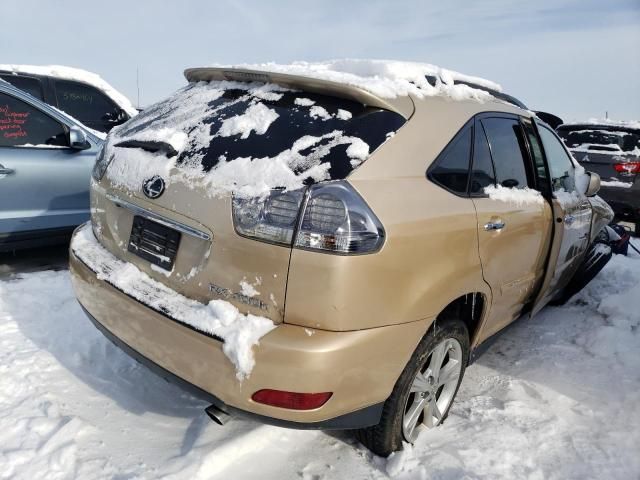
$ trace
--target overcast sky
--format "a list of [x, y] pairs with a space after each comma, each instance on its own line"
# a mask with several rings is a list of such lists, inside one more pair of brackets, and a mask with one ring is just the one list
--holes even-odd
[[184, 84], [183, 68], [217, 63], [278, 62], [340, 58], [377, 58], [421, 61], [494, 80], [534, 109], [555, 112], [567, 120], [605, 116], [617, 119], [640, 119], [640, 0], [546, 0], [528, 1], [484, 0], [480, 2], [460, 1], [289, 0], [285, 1], [188, 1], [112, 0], [100, 2], [78, 1], [21, 0], [3, 3], [0, 21], [0, 63], [59, 64], [93, 70], [137, 103], [136, 68], [140, 69], [140, 101], [143, 106], [161, 99]]

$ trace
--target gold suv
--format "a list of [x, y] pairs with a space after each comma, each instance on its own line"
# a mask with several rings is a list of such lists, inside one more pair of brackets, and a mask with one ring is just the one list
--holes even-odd
[[362, 75], [301, 67], [290, 69], [197, 68], [185, 71], [189, 85], [112, 131], [96, 161], [91, 190], [92, 221], [76, 230], [71, 246], [70, 268], [78, 299], [97, 328], [128, 352], [165, 375], [178, 378], [212, 401], [206, 413], [222, 424], [229, 414], [244, 413], [268, 423], [294, 428], [357, 429], [359, 440], [381, 456], [402, 448], [402, 441], [413, 442], [421, 430], [439, 425], [446, 417], [468, 364], [492, 336], [523, 314], [535, 315], [546, 303], [572, 295], [609, 259], [610, 251], [598, 242], [613, 213], [596, 195], [600, 178], [583, 172], [551, 129], [491, 83], [417, 66], [408, 75]]

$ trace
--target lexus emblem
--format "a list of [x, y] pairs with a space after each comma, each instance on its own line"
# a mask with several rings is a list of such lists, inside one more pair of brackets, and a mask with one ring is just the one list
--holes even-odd
[[152, 177], [147, 179], [143, 183], [142, 188], [143, 192], [148, 198], [152, 199], [156, 199], [160, 197], [163, 193], [165, 189], [165, 182], [160, 176], [156, 175]]

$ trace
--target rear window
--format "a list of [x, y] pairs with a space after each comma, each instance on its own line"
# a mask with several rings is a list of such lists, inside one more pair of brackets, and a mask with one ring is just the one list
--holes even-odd
[[593, 150], [599, 150], [601, 146], [603, 150], [613, 150], [632, 151], [640, 147], [640, 134], [622, 131], [615, 131], [588, 129], [575, 130], [559, 129], [558, 134], [569, 148], [581, 148]]
[[209, 172], [221, 163], [232, 162], [237, 159], [283, 159], [297, 176], [310, 172], [304, 183], [322, 180], [344, 178], [407, 121], [399, 114], [336, 97], [283, 89], [274, 85], [227, 82], [201, 82], [189, 85], [168, 99], [145, 110], [115, 131], [115, 144], [120, 139], [141, 139], [151, 141], [162, 141], [179, 133], [186, 134], [183, 144], [172, 145], [177, 154], [177, 165]]

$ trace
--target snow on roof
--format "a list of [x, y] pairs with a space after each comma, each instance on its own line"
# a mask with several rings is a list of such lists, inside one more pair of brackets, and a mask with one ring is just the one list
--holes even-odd
[[562, 124], [561, 127], [583, 126], [590, 125], [597, 126], [618, 127], [625, 128], [640, 129], [640, 120], [631, 120], [627, 121], [621, 120], [614, 120], [606, 118], [604, 119], [590, 118], [589, 120], [583, 121], [567, 122]]
[[[300, 76], [350, 85], [364, 89], [382, 98], [395, 98], [411, 94], [420, 98], [441, 94], [457, 99], [473, 98], [479, 100], [486, 100], [490, 96], [486, 92], [463, 85], [454, 85], [455, 80], [473, 83], [499, 92], [503, 91], [500, 85], [485, 79], [466, 75], [430, 64], [423, 63], [386, 60], [342, 59], [320, 62], [295, 62], [291, 64], [281, 64], [271, 63], [228, 65], [211, 65], [216, 68], [223, 68], [260, 71]], [[436, 86], [430, 85], [425, 76], [437, 77]]]
[[130, 116], [134, 116], [138, 113], [136, 108], [132, 104], [128, 98], [114, 88], [97, 74], [80, 69], [66, 66], [55, 65], [41, 66], [28, 65], [0, 64], [0, 70], [8, 71], [18, 73], [49, 76], [69, 80], [79, 81], [90, 85], [102, 91]]

